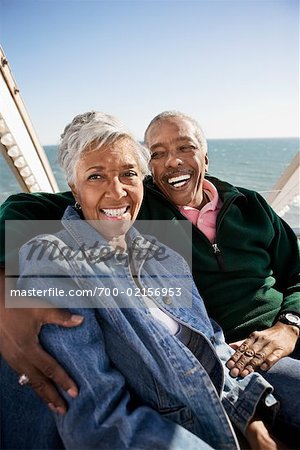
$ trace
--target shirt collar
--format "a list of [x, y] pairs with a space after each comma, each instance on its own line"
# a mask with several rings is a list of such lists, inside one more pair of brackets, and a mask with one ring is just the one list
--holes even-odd
[[[201, 207], [201, 212], [206, 212], [204, 211], [212, 210], [213, 211], [217, 209], [219, 199], [219, 195], [217, 190], [215, 186], [209, 181], [205, 178], [203, 181], [203, 191], [206, 193], [210, 200], [202, 209]], [[193, 210], [198, 209], [188, 206], [179, 206], [179, 209], [182, 210], [188, 211], [189, 210]]]

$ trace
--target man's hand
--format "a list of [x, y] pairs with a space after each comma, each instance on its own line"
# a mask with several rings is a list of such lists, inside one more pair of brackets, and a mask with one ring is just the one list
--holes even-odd
[[244, 341], [235, 342], [229, 345], [236, 350], [226, 364], [230, 371], [230, 375], [234, 377], [240, 376], [245, 377], [250, 373], [258, 369], [266, 371], [270, 368], [280, 359], [288, 355], [294, 350], [300, 330], [296, 327], [278, 322], [272, 327], [259, 332], [254, 332]]
[[286, 446], [275, 439], [270, 435], [267, 429], [262, 421], [258, 419], [253, 418], [250, 422], [247, 428], [246, 433], [246, 438], [252, 450], [286, 450], [287, 448]]
[[[29, 379], [29, 384], [48, 405], [50, 409], [61, 414], [66, 413], [66, 403], [59, 394], [53, 383], [55, 383], [63, 389], [72, 397], [78, 396], [78, 389], [73, 381], [59, 364], [48, 354], [41, 347], [38, 340], [38, 335], [43, 324], [54, 324], [66, 327], [73, 327], [81, 324], [83, 320], [82, 316], [75, 316], [63, 309], [45, 308], [45, 302], [42, 302], [43, 308], [38, 308], [38, 302], [36, 302], [37, 307], [23, 309], [17, 308], [13, 309], [4, 307], [4, 302], [2, 296], [0, 315], [0, 328], [1, 334], [0, 347], [0, 351], [3, 357], [12, 368], [20, 374], [25, 374]], [[28, 299], [31, 303], [33, 299]]]

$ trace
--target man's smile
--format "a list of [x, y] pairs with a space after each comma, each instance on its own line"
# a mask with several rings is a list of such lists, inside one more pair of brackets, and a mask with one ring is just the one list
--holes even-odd
[[176, 172], [165, 174], [163, 177], [163, 182], [169, 186], [167, 187], [175, 188], [179, 188], [188, 184], [192, 177], [192, 173], [189, 173], [189, 171], [176, 171]]

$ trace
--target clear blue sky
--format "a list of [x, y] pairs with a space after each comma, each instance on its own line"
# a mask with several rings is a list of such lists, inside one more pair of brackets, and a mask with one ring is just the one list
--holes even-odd
[[93, 109], [112, 113], [124, 120], [138, 137], [142, 138], [145, 127], [153, 116], [165, 109], [179, 109], [198, 118], [208, 138], [299, 136], [299, 67], [299, 0], [144, 0], [134, 1], [120, 0], [0, 0], [0, 40], [38, 135], [43, 144], [56, 144], [63, 128], [75, 114]]

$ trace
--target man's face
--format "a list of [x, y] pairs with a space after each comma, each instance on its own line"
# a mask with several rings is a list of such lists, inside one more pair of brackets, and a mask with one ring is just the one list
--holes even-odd
[[176, 205], [181, 206], [190, 206], [196, 208], [201, 205], [203, 198], [202, 186], [205, 173], [208, 168], [208, 159], [201, 149], [197, 138], [195, 134], [194, 126], [188, 120], [178, 117], [172, 117], [168, 118], [164, 118], [154, 123], [147, 133], [147, 144], [151, 153], [151, 162], [150, 164], [154, 182], [169, 200]]

